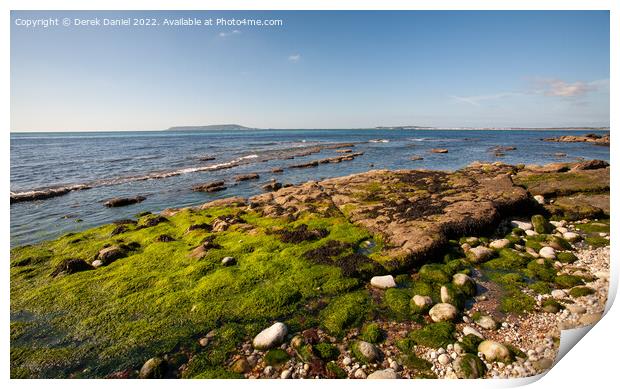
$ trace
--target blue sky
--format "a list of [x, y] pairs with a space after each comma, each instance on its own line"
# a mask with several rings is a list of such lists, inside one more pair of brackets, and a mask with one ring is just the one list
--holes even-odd
[[[607, 11], [524, 11], [292, 12], [64, 12], [12, 12], [11, 37], [11, 131], [70, 131], [163, 129], [172, 126], [230, 123], [269, 128], [336, 128], [405, 125], [474, 127], [535, 126], [609, 126], [609, 15]], [[283, 19], [281, 27], [74, 27], [27, 28], [15, 25], [17, 19], [49, 18], [94, 18], [148, 17], [173, 19], [178, 17]]]

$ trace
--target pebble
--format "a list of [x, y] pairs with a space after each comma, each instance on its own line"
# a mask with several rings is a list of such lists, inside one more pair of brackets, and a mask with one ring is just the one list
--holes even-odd
[[274, 372], [275, 371], [274, 367], [270, 366], [266, 366], [263, 371], [263, 374], [267, 376], [271, 376]]
[[468, 335], [472, 334], [482, 339], [484, 339], [483, 335], [475, 329], [469, 326], [465, 326], [463, 329], [463, 333], [465, 336]]
[[368, 379], [397, 379], [398, 377], [397, 373], [392, 369], [385, 369], [383, 370], [378, 370], [374, 372], [367, 376]]
[[442, 365], [448, 365], [451, 361], [450, 356], [449, 356], [446, 354], [440, 354], [438, 358], [438, 362]]
[[539, 234], [534, 231], [530, 229], [526, 230], [525, 229], [525, 234], [528, 236], [534, 236]]
[[540, 249], [539, 254], [542, 258], [555, 260], [554, 259], [556, 258], [556, 254], [554, 249], [551, 247], [544, 247]]
[[371, 278], [370, 283], [373, 287], [381, 289], [386, 289], [396, 287], [396, 284], [392, 275], [387, 275], [383, 276], [376, 276]]
[[361, 369], [356, 369], [354, 373], [354, 378], [361, 379], [365, 379], [367, 378], [367, 374]]
[[575, 304], [570, 304], [572, 305], [568, 305], [567, 308], [571, 313], [576, 314], [582, 314], [586, 312], [586, 308], [582, 306]]
[[281, 379], [287, 379], [291, 377], [292, 373], [293, 372], [289, 369], [283, 370], [280, 376]]
[[352, 363], [352, 361], [350, 357], [345, 357], [342, 361], [343, 365], [348, 366]]
[[551, 292], [551, 296], [555, 299], [562, 299], [567, 297], [567, 293], [563, 290], [557, 289]]
[[221, 264], [224, 266], [231, 266], [235, 264], [236, 262], [236, 260], [232, 257], [225, 257], [221, 260]]
[[285, 324], [280, 322], [276, 322], [270, 327], [262, 331], [254, 338], [253, 343], [254, 348], [259, 349], [269, 349], [278, 346], [283, 342], [284, 338], [287, 334], [288, 330]]

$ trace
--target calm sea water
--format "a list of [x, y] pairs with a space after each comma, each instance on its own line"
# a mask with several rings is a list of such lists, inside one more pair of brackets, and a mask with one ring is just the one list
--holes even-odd
[[[510, 164], [573, 161], [580, 158], [609, 160], [609, 148], [590, 144], [542, 142], [543, 137], [593, 132], [557, 131], [357, 130], [254, 130], [234, 132], [210, 131], [197, 133], [169, 132], [75, 133], [11, 133], [11, 192], [24, 192], [37, 189], [87, 183], [94, 188], [44, 200], [11, 204], [11, 246], [22, 245], [56, 237], [68, 232], [86, 229], [122, 218], [129, 218], [142, 211], [159, 211], [166, 208], [193, 205], [233, 195], [249, 196], [262, 193], [260, 186], [274, 177], [280, 182], [293, 184], [362, 172], [372, 169], [413, 169], [420, 168], [450, 170], [461, 168], [474, 161], [502, 161]], [[285, 169], [290, 165], [337, 155], [336, 150], [325, 149], [319, 153], [290, 160], [277, 158], [278, 151], [323, 144], [355, 142], [354, 151], [362, 151], [365, 155], [337, 164], [324, 164], [309, 169]], [[112, 197], [142, 195], [148, 198], [142, 203], [120, 208], [105, 208], [101, 202]], [[210, 194], [191, 191], [191, 186], [215, 180], [225, 180], [229, 188], [225, 191]], [[259, 180], [234, 183], [233, 175], [255, 171], [261, 175]], [[506, 152], [504, 157], [498, 157], [490, 150], [496, 146], [515, 146], [516, 150]], [[433, 154], [428, 151], [433, 148], [448, 148], [448, 154]], [[237, 161], [242, 164], [231, 168], [214, 170]], [[285, 172], [278, 174], [270, 173], [273, 167], [283, 167]], [[412, 155], [424, 156], [424, 161], [410, 161]], [[216, 157], [211, 161], [199, 161], [206, 155]], [[566, 153], [566, 157], [557, 157], [555, 153]]]

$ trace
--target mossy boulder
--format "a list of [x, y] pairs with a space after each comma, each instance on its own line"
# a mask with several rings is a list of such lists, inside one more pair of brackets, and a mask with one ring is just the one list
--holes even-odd
[[561, 252], [557, 252], [556, 254], [556, 258], [559, 262], [571, 264], [578, 260], [577, 256], [573, 253], [569, 251], [565, 251]]
[[381, 356], [380, 350], [374, 345], [368, 342], [362, 341], [357, 341], [352, 346], [351, 350], [356, 359], [364, 363], [372, 363], [379, 360]]
[[370, 323], [363, 327], [361, 332], [360, 339], [364, 340], [370, 343], [378, 343], [382, 341], [384, 337], [384, 333], [381, 329], [379, 325], [375, 323]]
[[569, 295], [574, 298], [576, 298], [593, 294], [597, 291], [592, 288], [584, 286], [575, 286], [577, 287], [573, 287], [569, 292]]
[[454, 371], [458, 378], [463, 379], [475, 379], [483, 377], [486, 372], [486, 367], [480, 358], [473, 354], [468, 353], [457, 357], [452, 364]]
[[267, 352], [264, 357], [265, 364], [269, 366], [279, 366], [281, 365], [290, 359], [290, 357], [286, 351], [279, 349], [272, 349]]
[[579, 285], [583, 285], [584, 283], [582, 280], [582, 278], [574, 275], [563, 274], [555, 277], [554, 282], [558, 288], [565, 289], [571, 288]]
[[155, 357], [146, 361], [139, 371], [139, 378], [149, 379], [153, 379], [164, 378], [167, 370], [167, 364], [165, 360], [159, 357]]
[[468, 334], [464, 336], [463, 336], [462, 340], [459, 342], [462, 348], [468, 353], [476, 354], [477, 352], [478, 346], [483, 340], [483, 339], [473, 334]]
[[546, 219], [544, 216], [540, 215], [534, 215], [531, 219], [532, 227], [533, 225], [533, 230], [539, 234], [548, 234], [552, 232], [554, 228]]
[[465, 301], [465, 297], [463, 293], [455, 286], [451, 284], [441, 286], [440, 290], [440, 294], [441, 302], [444, 303], [450, 304], [457, 308], [462, 308]]
[[344, 334], [344, 330], [350, 327], [360, 325], [368, 311], [370, 301], [367, 292], [363, 291], [348, 293], [334, 298], [320, 314], [320, 321], [325, 329], [329, 332], [335, 335], [340, 336]]
[[556, 300], [552, 298], [548, 298], [542, 303], [542, 307], [543, 311], [550, 313], [556, 313], [563, 309], [565, 307]]
[[555, 279], [557, 272], [553, 266], [553, 261], [539, 258], [528, 263], [527, 268], [530, 276], [539, 280], [544, 281], [552, 281]]
[[438, 264], [426, 264], [420, 268], [418, 273], [420, 280], [432, 283], [442, 284], [450, 281], [450, 276], [445, 270], [445, 266]]
[[432, 305], [433, 301], [430, 296], [424, 296], [415, 294], [411, 299], [410, 304], [410, 309], [411, 313], [418, 314], [422, 314], [428, 312], [428, 311]]
[[460, 291], [466, 296], [476, 296], [476, 283], [472, 278], [465, 274], [461, 273], [453, 274], [452, 284]]
[[398, 318], [405, 318], [409, 316], [410, 312], [410, 305], [411, 295], [410, 290], [393, 288], [386, 290], [384, 297], [384, 301], [389, 310]]
[[408, 336], [417, 344], [434, 348], [445, 347], [449, 344], [453, 343], [455, 339], [454, 337], [455, 327], [453, 323], [447, 322], [441, 322], [429, 324], [420, 329], [412, 331]]
[[326, 374], [327, 372], [327, 377], [331, 379], [343, 379], [347, 378], [347, 374], [345, 370], [340, 367], [337, 363], [333, 361], [329, 361], [325, 366]]

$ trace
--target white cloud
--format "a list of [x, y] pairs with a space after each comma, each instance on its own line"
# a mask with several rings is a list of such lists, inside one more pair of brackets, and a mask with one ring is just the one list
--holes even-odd
[[295, 63], [300, 61], [301, 59], [301, 55], [299, 54], [293, 54], [288, 57], [288, 59], [289, 61]]
[[229, 32], [220, 32], [218, 35], [218, 36], [223, 38], [228, 37], [232, 35], [237, 35], [241, 34], [241, 31], [239, 30], [233, 30]]
[[564, 97], [566, 98], [583, 96], [589, 93], [603, 88], [609, 85], [609, 80], [598, 80], [587, 82], [581, 81], [569, 82], [559, 79], [544, 79], [540, 78], [533, 81], [533, 93], [547, 96], [558, 97]]

